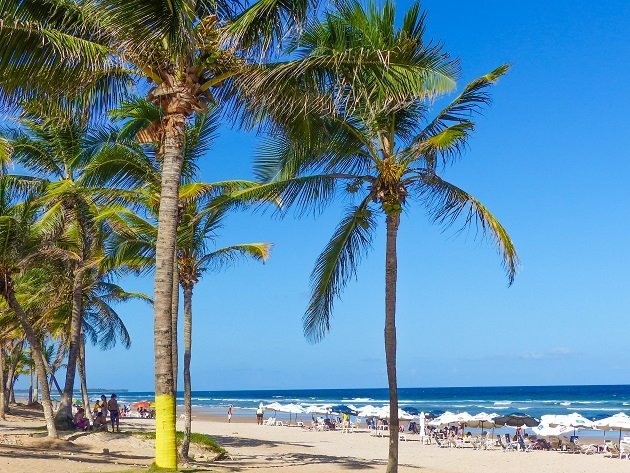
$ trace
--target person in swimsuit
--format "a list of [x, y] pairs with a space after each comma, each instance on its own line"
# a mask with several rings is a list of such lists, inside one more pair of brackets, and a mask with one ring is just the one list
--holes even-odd
[[117, 402], [117, 398], [116, 394], [112, 394], [110, 399], [107, 403], [107, 408], [109, 412], [112, 428], [112, 432], [117, 431], [119, 432], [119, 411]]
[[228, 418], [228, 423], [232, 422], [231, 421], [233, 410], [233, 405], [231, 404], [230, 403], [227, 414]]

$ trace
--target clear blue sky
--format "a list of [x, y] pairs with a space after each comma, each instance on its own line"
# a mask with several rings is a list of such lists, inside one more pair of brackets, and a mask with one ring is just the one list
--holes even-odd
[[[514, 69], [493, 89], [494, 103], [483, 118], [463, 160], [446, 171], [446, 176], [481, 199], [507, 226], [521, 255], [522, 269], [509, 289], [494, 248], [470, 235], [453, 236], [428, 223], [423, 210], [413, 206], [403, 219], [400, 232], [398, 333], [399, 385], [404, 386], [630, 383], [628, 336], [630, 332], [629, 211], [630, 144], [627, 79], [630, 75], [630, 2], [619, 0], [601, 2], [566, 0], [525, 2], [488, 0], [482, 2], [425, 0], [424, 5], [429, 15], [428, 36], [443, 42], [450, 53], [463, 59], [463, 83], [508, 61]], [[342, 205], [332, 207], [320, 218], [277, 220], [268, 215], [237, 214], [228, 219], [220, 244], [262, 240], [274, 243], [273, 256], [266, 265], [247, 262], [220, 274], [208, 274], [197, 287], [194, 300], [193, 389], [369, 387], [386, 387], [383, 341], [384, 257], [383, 226], [370, 255], [336, 307], [331, 334], [322, 343], [311, 345], [302, 336], [301, 317], [308, 301], [310, 272], [316, 257], [330, 237]], [[88, 348], [89, 385], [153, 389], [152, 309], [139, 303], [119, 306], [133, 338], [132, 348], [104, 352]], [[257, 137], [225, 128], [213, 149], [201, 163], [203, 179], [249, 178]], [[127, 288], [152, 292], [152, 278], [126, 280]], [[398, 0], [399, 13], [411, 2]]]

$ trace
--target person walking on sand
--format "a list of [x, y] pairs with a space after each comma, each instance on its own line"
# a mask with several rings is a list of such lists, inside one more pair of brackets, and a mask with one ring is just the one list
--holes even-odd
[[257, 412], [256, 410], [257, 424], [259, 425], [263, 425], [263, 413], [264, 415], [263, 407], [263, 403], [261, 402], [258, 407]]
[[112, 394], [111, 397], [107, 403], [107, 408], [109, 412], [112, 428], [112, 432], [116, 431], [120, 433], [119, 426], [119, 410], [117, 402], [117, 398], [116, 394]]
[[231, 423], [231, 421], [233, 410], [233, 405], [231, 404], [230, 403], [227, 414], [228, 418], [228, 423]]

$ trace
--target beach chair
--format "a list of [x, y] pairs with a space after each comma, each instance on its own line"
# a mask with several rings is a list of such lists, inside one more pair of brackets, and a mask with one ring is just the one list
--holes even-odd
[[562, 444], [561, 440], [557, 437], [550, 437], [549, 439], [550, 449], [553, 450], [561, 450], [562, 446]]
[[517, 451], [518, 447], [518, 442], [511, 442], [506, 443], [503, 438], [499, 435], [498, 438], [499, 443], [502, 448], [504, 452], [511, 451]]
[[612, 458], [616, 458], [620, 457], [620, 452], [621, 454], [619, 447], [615, 444], [611, 442], [606, 444], [607, 451], [609, 454], [608, 456]]
[[620, 445], [620, 458], [626, 457], [626, 459], [630, 460], [630, 443], [628, 442], [622, 441]]
[[276, 419], [275, 417], [271, 417], [264, 421], [264, 425], [273, 426], [275, 425]]
[[531, 444], [527, 445], [524, 440], [523, 437], [519, 436], [517, 441], [519, 449], [524, 452], [529, 452], [532, 450], [532, 446]]
[[440, 440], [438, 436], [436, 434], [435, 438], [436, 444], [437, 444], [439, 448], [449, 448], [450, 446], [447, 442]]

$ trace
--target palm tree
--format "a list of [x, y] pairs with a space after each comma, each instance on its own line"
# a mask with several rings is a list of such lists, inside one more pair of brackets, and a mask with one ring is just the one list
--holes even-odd
[[[40, 338], [33, 325], [27, 312], [26, 305], [34, 296], [32, 291], [25, 295], [28, 300], [21, 299], [18, 291], [31, 288], [27, 280], [35, 274], [29, 273], [29, 269], [35, 267], [42, 259], [37, 260], [36, 256], [42, 254], [41, 250], [44, 245], [41, 236], [34, 231], [35, 215], [36, 208], [31, 197], [22, 202], [16, 203], [15, 194], [4, 176], [0, 180], [0, 239], [3, 243], [0, 247], [0, 293], [11, 312], [15, 316], [21, 327], [29, 344], [39, 378], [43, 380], [47, 379], [47, 365], [43, 355]], [[47, 383], [42, 383], [42, 403], [49, 437], [56, 437], [57, 433], [54, 421], [49, 389]], [[48, 295], [53, 294], [51, 286], [54, 279], [49, 277], [49, 285], [46, 291]], [[36, 285], [40, 290], [42, 282], [41, 278]]]
[[[292, 204], [324, 206], [341, 193], [359, 201], [347, 210], [332, 238], [318, 258], [311, 277], [312, 297], [303, 319], [305, 335], [312, 341], [319, 341], [330, 328], [333, 304], [347, 282], [355, 273], [358, 262], [368, 250], [380, 215], [386, 223], [385, 275], [385, 319], [384, 338], [390, 402], [390, 430], [387, 473], [396, 473], [398, 464], [398, 403], [396, 365], [397, 236], [402, 212], [411, 209], [412, 198], [423, 204], [434, 221], [446, 225], [462, 222], [462, 227], [477, 224], [496, 242], [511, 284], [514, 277], [518, 261], [514, 246], [505, 229], [483, 204], [466, 192], [443, 179], [438, 173], [442, 166], [459, 158], [474, 127], [473, 115], [489, 102], [488, 87], [507, 71], [508, 66], [501, 66], [467, 85], [459, 96], [434, 117], [429, 116], [426, 98], [436, 95], [435, 90], [413, 91], [395, 97], [372, 86], [370, 78], [356, 81], [353, 96], [334, 113], [322, 116], [304, 114], [265, 143], [256, 168], [267, 184], [232, 194], [236, 203], [276, 195], [288, 206]], [[347, 8], [306, 30], [300, 47], [306, 55], [315, 53], [337, 39], [336, 32], [343, 31], [348, 41], [359, 38], [405, 44], [412, 56], [424, 48], [424, 18], [417, 3], [406, 14], [400, 29], [395, 28], [393, 2], [386, 2], [382, 11], [372, 7], [366, 12], [356, 6]]]
[[86, 114], [80, 115], [71, 110], [55, 109], [51, 112], [38, 100], [23, 104], [24, 112], [18, 122], [21, 127], [10, 135], [11, 158], [34, 174], [30, 176], [12, 176], [12, 178], [42, 189], [38, 201], [45, 209], [39, 225], [56, 234], [64, 233], [66, 258], [69, 262], [67, 270], [72, 279], [71, 303], [71, 314], [69, 314], [68, 357], [64, 388], [56, 418], [59, 427], [72, 428], [72, 401], [77, 361], [80, 349], [83, 312], [83, 292], [86, 275], [102, 256], [103, 229], [95, 223], [104, 192], [100, 189], [88, 186], [83, 178], [84, 171], [92, 161], [102, 159], [102, 155], [118, 155], [127, 148], [116, 142], [115, 130], [108, 127], [97, 127], [90, 125]]
[[50, 2], [1, 0], [0, 5], [0, 92], [3, 103], [11, 103], [14, 98], [44, 92], [54, 97], [62, 89], [78, 92], [85, 88], [84, 98], [88, 100], [98, 95], [107, 105], [129, 76], [148, 80], [150, 87], [148, 98], [162, 108], [165, 116], [150, 130], [159, 143], [162, 157], [162, 185], [155, 279], [155, 387], [158, 421], [156, 444], [156, 465], [173, 469], [176, 464], [174, 380], [172, 366], [171, 313], [178, 196], [186, 120], [212, 100], [213, 90], [242, 72], [249, 51], [268, 50], [272, 44], [279, 40], [285, 29], [305, 19], [314, 0], [285, 1], [261, 0], [240, 12], [240, 0], [184, 0], [161, 5], [149, 0], [108, 0], [103, 2], [54, 0]]
[[185, 417], [184, 438], [181, 448], [181, 456], [187, 459], [190, 444], [192, 409], [190, 364], [191, 360], [192, 308], [193, 290], [203, 273], [208, 270], [216, 270], [240, 256], [247, 256], [264, 262], [268, 258], [271, 245], [266, 243], [259, 243], [239, 244], [217, 249], [209, 249], [208, 241], [214, 239], [225, 213], [221, 211], [213, 210], [213, 203], [209, 202], [204, 210], [202, 202], [191, 201], [185, 206], [179, 229], [178, 245], [179, 255], [178, 262], [180, 284], [183, 290], [184, 314], [184, 389]]

